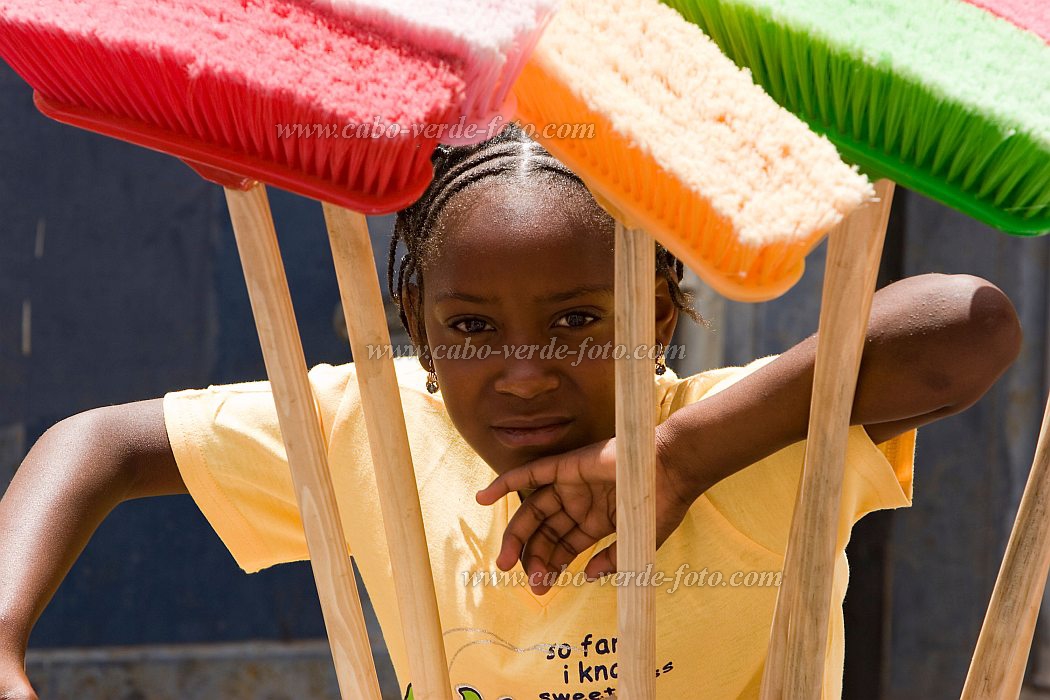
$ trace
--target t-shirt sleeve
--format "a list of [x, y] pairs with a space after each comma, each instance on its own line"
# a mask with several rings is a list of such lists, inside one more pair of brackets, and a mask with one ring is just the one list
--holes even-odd
[[[308, 553], [269, 382], [259, 381], [168, 393], [163, 400], [165, 423], [171, 447], [183, 479], [193, 499], [242, 569], [250, 573], [283, 562], [307, 559]], [[326, 443], [331, 439], [333, 422], [353, 373], [353, 365], [317, 365], [309, 373]]]
[[[801, 441], [743, 469], [714, 486], [706, 495], [710, 503], [741, 533], [768, 549], [782, 555], [785, 550], [798, 486], [804, 462], [806, 441]], [[838, 546], [845, 547], [854, 524], [863, 516], [873, 511], [911, 506], [913, 497], [913, 471], [916, 431], [911, 431], [878, 445], [874, 444], [862, 426], [852, 426], [849, 432], [838, 531]], [[697, 375], [682, 380], [675, 393], [674, 408], [706, 398], [739, 381], [774, 360], [776, 356], [759, 359], [743, 368], [730, 368]]]

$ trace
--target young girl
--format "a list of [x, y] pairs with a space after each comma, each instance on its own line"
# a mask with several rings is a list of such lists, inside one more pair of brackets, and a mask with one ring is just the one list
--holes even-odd
[[[613, 341], [613, 225], [576, 176], [513, 127], [481, 146], [439, 151], [434, 183], [420, 201], [399, 215], [390, 263], [390, 287], [421, 356], [397, 362], [452, 680], [464, 698], [488, 700], [591, 700], [613, 696], [616, 686], [616, 576], [591, 578], [615, 571], [614, 354], [584, 351]], [[658, 360], [653, 364], [659, 414], [657, 504], [660, 550], [652, 572], [629, 572], [656, 586], [658, 627], [656, 685], [660, 699], [756, 697], [804, 448], [816, 339], [811, 337], [778, 357], [679, 379]], [[36, 442], [0, 504], [0, 698], [35, 698], [22, 668], [30, 629], [98, 524], [124, 499], [189, 492], [242, 567], [248, 572], [308, 557], [268, 384], [258, 382], [173, 393], [160, 399], [97, 409], [61, 421]], [[899, 281], [876, 294], [853, 413], [840, 521], [825, 698], [840, 696], [843, 652], [842, 603], [848, 575], [844, 551], [853, 523], [869, 511], [910, 505], [915, 429], [974, 404], [1014, 359], [1021, 343], [1018, 321], [1009, 300], [991, 284], [973, 277], [932, 275]], [[376, 609], [403, 691], [411, 685], [353, 364], [311, 370], [347, 538]], [[679, 285], [683, 267], [662, 249], [656, 257], [656, 338], [668, 346], [681, 314], [695, 315]]]

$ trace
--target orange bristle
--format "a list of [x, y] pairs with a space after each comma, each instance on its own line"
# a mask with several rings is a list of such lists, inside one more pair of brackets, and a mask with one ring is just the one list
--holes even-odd
[[742, 301], [763, 301], [783, 294], [802, 276], [806, 254], [851, 211], [873, 197], [873, 188], [865, 178], [841, 161], [833, 146], [776, 104], [713, 46], [703, 33], [656, 0], [610, 0], [599, 5], [581, 0], [566, 0], [515, 87], [519, 117], [552, 153], [574, 169], [613, 213], [631, 227], [644, 229], [723, 295]]

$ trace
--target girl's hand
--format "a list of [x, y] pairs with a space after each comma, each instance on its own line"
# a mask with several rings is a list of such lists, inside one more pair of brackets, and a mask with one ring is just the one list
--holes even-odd
[[24, 671], [24, 665], [16, 661], [5, 659], [0, 662], [0, 700], [38, 700], [38, 696], [33, 689]]
[[[525, 573], [540, 579], [552, 572], [562, 572], [579, 554], [616, 530], [615, 442], [615, 438], [563, 454], [537, 460], [502, 474], [476, 496], [481, 505], [491, 505], [513, 491], [531, 491], [509, 522], [496, 563], [504, 571], [510, 570], [520, 556]], [[705, 489], [682, 483], [681, 477], [667, 468], [658, 451], [656, 470], [656, 498], [657, 544], [658, 548], [677, 527], [694, 501]], [[591, 558], [584, 572], [590, 580], [616, 571], [616, 542]], [[541, 595], [549, 591], [550, 585], [531, 585], [534, 592]]]

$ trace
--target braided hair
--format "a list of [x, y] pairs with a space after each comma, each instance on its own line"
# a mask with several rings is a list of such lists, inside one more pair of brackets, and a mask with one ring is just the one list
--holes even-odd
[[[389, 252], [388, 269], [388, 286], [391, 297], [397, 306], [402, 324], [413, 337], [423, 338], [421, 314], [416, 314], [418, 328], [410, 329], [404, 294], [409, 284], [416, 285], [422, 298], [423, 281], [422, 268], [438, 243], [435, 232], [440, 216], [457, 194], [488, 178], [505, 178], [544, 175], [552, 179], [558, 179], [589, 194], [582, 180], [514, 124], [510, 124], [498, 136], [476, 145], [456, 148], [440, 145], [433, 158], [435, 176], [430, 186], [417, 202], [398, 213]], [[657, 242], [655, 268], [667, 282], [673, 305], [698, 323], [705, 323], [692, 306], [692, 296], [681, 288], [680, 283], [684, 273], [684, 265]], [[596, 205], [602, 220], [601, 224], [611, 230], [615, 221]], [[404, 245], [406, 252], [398, 261], [397, 253], [400, 245]]]

